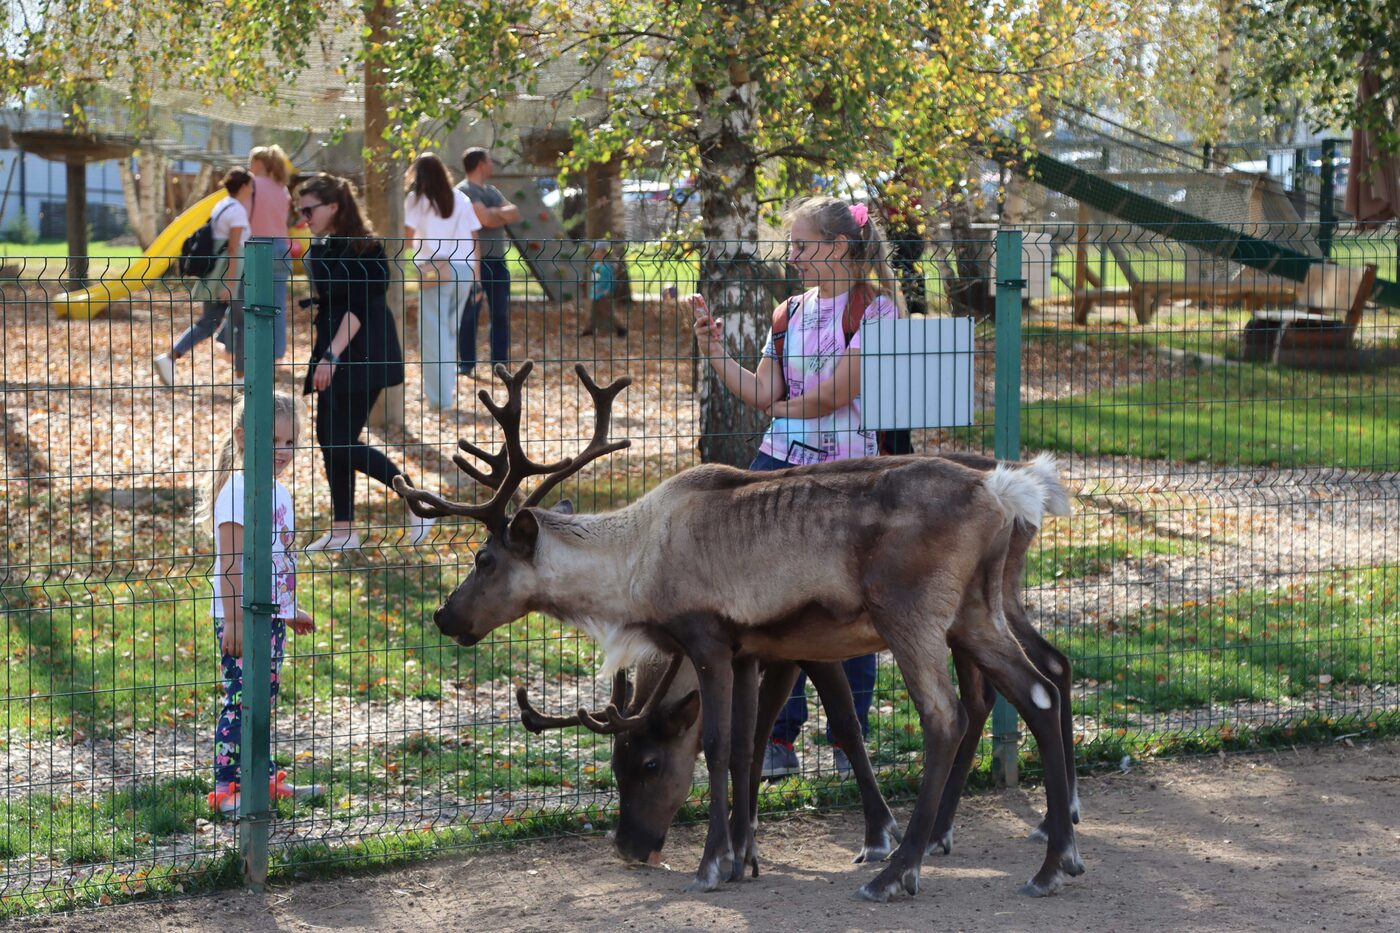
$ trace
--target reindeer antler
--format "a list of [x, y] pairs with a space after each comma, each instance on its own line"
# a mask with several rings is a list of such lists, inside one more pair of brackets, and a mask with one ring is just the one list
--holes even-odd
[[593, 460], [631, 445], [629, 440], [607, 442], [612, 405], [619, 393], [631, 383], [631, 377], [622, 377], [605, 388], [597, 387], [582, 364], [576, 366], [577, 372], [594, 401], [596, 416], [594, 435], [588, 446], [577, 456], [546, 464], [534, 461], [525, 453], [521, 437], [522, 391], [524, 383], [534, 368], [534, 361], [527, 360], [514, 375], [499, 363], [493, 371], [507, 388], [508, 397], [504, 405], [498, 405], [485, 389], [480, 390], [479, 397], [503, 431], [504, 439], [500, 452], [493, 454], [465, 440], [459, 440], [459, 448], [487, 464], [491, 471], [483, 472], [460, 454], [453, 454], [454, 463], [475, 480], [495, 492], [485, 503], [454, 502], [436, 494], [415, 489], [402, 475], [394, 479], [393, 487], [405, 500], [414, 513], [423, 517], [464, 516], [481, 521], [493, 535], [503, 531], [508, 521], [507, 508], [522, 483], [531, 476], [544, 475], [547, 479], [525, 499], [523, 507], [535, 506], [549, 490]]
[[[526, 687], [521, 686], [516, 689], [516, 700], [521, 712], [521, 722], [527, 729], [536, 734], [540, 734], [547, 729], [561, 728], [582, 725], [578, 713], [568, 716], [553, 716], [542, 713], [530, 702]], [[614, 676], [610, 706], [616, 706], [626, 702], [627, 682], [626, 668], [618, 670]]]
[[[572, 716], [552, 716], [541, 713], [531, 704], [525, 687], [518, 687], [516, 693], [517, 703], [521, 710], [521, 723], [531, 731], [539, 735], [546, 729], [581, 725], [598, 734], [616, 734], [637, 731], [643, 727], [646, 721], [669, 690], [681, 664], [681, 656], [677, 654], [671, 657], [667, 668], [641, 708], [637, 709], [638, 696], [633, 696], [629, 704], [626, 699], [627, 683], [626, 669], [622, 669], [615, 673], [611, 700], [600, 719], [581, 706]], [[626, 711], [621, 711], [626, 703]]]

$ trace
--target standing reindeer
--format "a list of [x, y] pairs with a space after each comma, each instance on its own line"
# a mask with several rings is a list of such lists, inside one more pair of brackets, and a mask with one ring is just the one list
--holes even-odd
[[[520, 438], [521, 392], [533, 364], [527, 362], [514, 376], [497, 366], [509, 396], [502, 406], [480, 393], [506, 438], [494, 455], [464, 441], [459, 446], [491, 467], [486, 474], [458, 454], [457, 465], [495, 492], [484, 504], [455, 503], [396, 479], [395, 488], [421, 516], [462, 515], [480, 520], [491, 532], [470, 573], [433, 617], [440, 630], [466, 647], [533, 610], [551, 615], [594, 636], [615, 668], [658, 651], [684, 651], [697, 671], [712, 799], [706, 847], [690, 891], [717, 889], [728, 861], [731, 881], [757, 865], [749, 802], [754, 720], [730, 713], [756, 704], [758, 658], [833, 661], [889, 647], [919, 713], [924, 739], [924, 778], [903, 839], [885, 868], [858, 893], [881, 902], [902, 888], [914, 895], [941, 794], [967, 723], [948, 674], [949, 643], [958, 643], [993, 685], [1021, 710], [1042, 751], [1047, 781], [1047, 858], [1027, 886], [1028, 893], [1047, 894], [1084, 869], [1075, 842], [1058, 712], [1059, 691], [1028, 659], [1009, 628], [1001, 583], [1013, 530], [1038, 527], [1046, 510], [1067, 511], [1068, 499], [1049, 459], [985, 473], [939, 458], [889, 457], [755, 473], [710, 464], [680, 472], [622, 510], [587, 517], [537, 508], [549, 490], [593, 460], [629, 445], [607, 440], [612, 403], [629, 378], [601, 389], [577, 366], [597, 410], [594, 435], [580, 455], [547, 465], [527, 457]], [[513, 514], [507, 509], [519, 487], [531, 476], [545, 477]], [[785, 546], [787, 536], [810, 543], [800, 559]], [[735, 776], [733, 826], [726, 787], [732, 760]]]
[[[616, 737], [611, 763], [619, 788], [619, 824], [612, 838], [621, 857], [656, 863], [671, 823], [690, 794], [695, 761], [700, 751], [698, 683], [693, 667], [684, 660], [657, 657], [637, 665], [635, 693], [629, 697], [625, 670], [616, 674], [610, 712], [599, 718], [582, 709], [570, 716], [546, 716], [533, 707], [523, 686], [516, 691], [523, 726], [538, 734], [546, 729], [579, 726]], [[854, 861], [859, 864], [887, 854], [893, 837], [887, 828], [892, 821], [864, 749], [846, 681], [838, 664], [805, 662], [805, 668], [831, 717], [834, 736], [849, 752], [862, 800], [866, 824], [865, 843]], [[944, 789], [929, 848], [951, 853], [954, 815], [996, 694], [978, 669], [964, 658], [956, 643], [951, 646], [968, 727]], [[1021, 603], [1021, 581], [1034, 530], [1018, 528], [1012, 537], [1004, 573], [1004, 602], [1014, 633], [1038, 670], [1054, 682], [1062, 697], [1068, 696], [1071, 683], [1069, 660], [1037, 633]], [[764, 666], [756, 718], [757, 746], [762, 746], [797, 674], [797, 665], [771, 661]], [[1071, 714], [1067, 703], [1061, 703], [1061, 733], [1070, 789], [1072, 822], [1079, 822]], [[984, 471], [996, 467], [993, 459], [972, 454], [952, 453], [947, 458]], [[750, 774], [751, 800], [756, 805], [758, 774]], [[1030, 836], [1043, 842], [1047, 836], [1042, 824]]]

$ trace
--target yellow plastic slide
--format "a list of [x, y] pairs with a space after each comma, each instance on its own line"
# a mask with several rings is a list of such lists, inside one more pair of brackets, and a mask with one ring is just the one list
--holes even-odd
[[81, 320], [91, 319], [104, 311], [111, 302], [121, 300], [146, 287], [164, 274], [174, 260], [178, 259], [183, 241], [210, 218], [213, 208], [225, 195], [225, 190], [219, 188], [179, 215], [155, 240], [140, 258], [133, 260], [121, 274], [84, 290], [64, 293], [55, 297], [51, 303], [58, 316]]

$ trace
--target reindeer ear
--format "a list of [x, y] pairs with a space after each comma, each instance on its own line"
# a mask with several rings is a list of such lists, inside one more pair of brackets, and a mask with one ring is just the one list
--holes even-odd
[[538, 536], [539, 526], [537, 519], [530, 508], [525, 508], [517, 512], [511, 520], [507, 530], [507, 545], [511, 550], [524, 556], [529, 556], [533, 554]]
[[562, 498], [550, 508], [551, 510], [566, 515], [571, 515], [575, 513], [575, 509], [571, 500], [567, 498]]
[[662, 726], [664, 734], [669, 737], [679, 735], [689, 729], [698, 719], [701, 707], [699, 690], [693, 690], [664, 712]]

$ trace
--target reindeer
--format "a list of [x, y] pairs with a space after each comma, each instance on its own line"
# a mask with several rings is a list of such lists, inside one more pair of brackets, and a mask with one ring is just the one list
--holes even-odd
[[[600, 734], [616, 736], [611, 764], [619, 789], [619, 823], [612, 839], [621, 858], [657, 865], [670, 825], [690, 794], [696, 759], [700, 753], [699, 686], [694, 666], [682, 655], [656, 656], [639, 662], [635, 692], [630, 692], [625, 668], [615, 674], [610, 705], [601, 717], [583, 708], [568, 716], [544, 715], [531, 704], [524, 686], [516, 689], [522, 724], [537, 735], [548, 729], [582, 726]], [[866, 826], [864, 844], [852, 863], [877, 862], [888, 856], [899, 839], [897, 825], [880, 790], [861, 735], [850, 686], [839, 662], [777, 662], [764, 665], [756, 713], [758, 757], [781, 707], [791, 693], [800, 666], [810, 677], [830, 718], [833, 736], [847, 751], [861, 796]], [[735, 776], [751, 786], [751, 821], [757, 822], [756, 797], [760, 777], [755, 768], [747, 777]], [[735, 709], [736, 717], [755, 712]]]
[[[616, 737], [611, 764], [619, 786], [619, 823], [612, 839], [621, 857], [656, 864], [670, 826], [690, 792], [695, 761], [700, 752], [697, 681], [693, 667], [680, 659], [659, 657], [637, 664], [636, 691], [629, 698], [626, 671], [617, 672], [609, 709], [626, 710], [625, 715], [598, 717], [583, 709], [570, 716], [544, 716], [530, 702], [525, 687], [516, 689], [522, 724], [537, 735], [546, 729], [580, 726]], [[850, 700], [850, 692], [838, 664], [803, 663], [830, 716], [834, 736], [848, 751], [861, 795], [866, 825], [865, 843], [853, 862], [860, 863], [882, 857], [889, 852], [891, 817], [869, 764]], [[951, 854], [954, 816], [995, 695], [979, 670], [964, 659], [956, 643], [952, 645], [955, 666], [959, 671], [959, 692], [969, 723], [943, 794], [928, 850]], [[1004, 574], [1004, 601], [1013, 631], [1037, 669], [1054, 682], [1062, 697], [1070, 695], [1070, 662], [1035, 630], [1021, 603], [1021, 580], [1033, 530], [1017, 529], [1012, 538]], [[798, 665], [782, 662], [764, 664], [756, 720], [755, 761], [796, 676]], [[1061, 703], [1061, 730], [1070, 789], [1072, 822], [1079, 823], [1072, 720], [1068, 704]], [[974, 454], [948, 453], [947, 458], [984, 471], [994, 468], [997, 461]], [[751, 799], [756, 806], [758, 774], [750, 777]], [[1031, 833], [1031, 839], [1046, 841], [1043, 823]], [[756, 822], [756, 808], [749, 816]]]
[[[709, 464], [680, 472], [622, 510], [585, 516], [538, 508], [547, 492], [597, 458], [630, 445], [608, 440], [611, 406], [630, 378], [600, 389], [580, 367], [576, 368], [597, 409], [594, 435], [581, 454], [548, 465], [527, 457], [520, 439], [521, 389], [533, 366], [528, 361], [514, 376], [498, 366], [509, 399], [498, 406], [484, 390], [480, 395], [506, 437], [495, 455], [462, 440], [458, 445], [491, 468], [486, 474], [457, 454], [458, 466], [495, 492], [485, 503], [455, 503], [396, 479], [395, 488], [419, 516], [471, 516], [490, 532], [472, 570], [433, 617], [440, 630], [466, 647], [533, 610], [549, 614], [594, 636], [615, 669], [658, 651], [684, 651], [697, 670], [712, 801], [705, 850], [689, 891], [715, 890], [728, 862], [731, 881], [757, 866], [747, 779], [754, 745], [753, 718], [731, 714], [756, 704], [758, 657], [835, 661], [889, 646], [920, 716], [924, 742], [924, 778], [903, 839], [883, 870], [857, 893], [882, 902], [901, 889], [915, 895], [941, 792], [967, 724], [947, 670], [950, 643], [957, 643], [1024, 716], [1043, 753], [1047, 785], [1047, 855], [1026, 893], [1047, 894], [1084, 869], [1075, 842], [1058, 713], [1059, 691], [1027, 658], [1011, 631], [1003, 605], [1002, 580], [1012, 530], [1039, 526], [1045, 511], [1067, 511], [1069, 502], [1050, 459], [985, 473], [939, 458], [889, 457], [760, 473]], [[530, 476], [545, 477], [511, 515], [512, 497]], [[736, 777], [732, 826], [727, 787], [731, 760]], [[800, 555], [787, 548], [787, 534], [809, 543]]]

